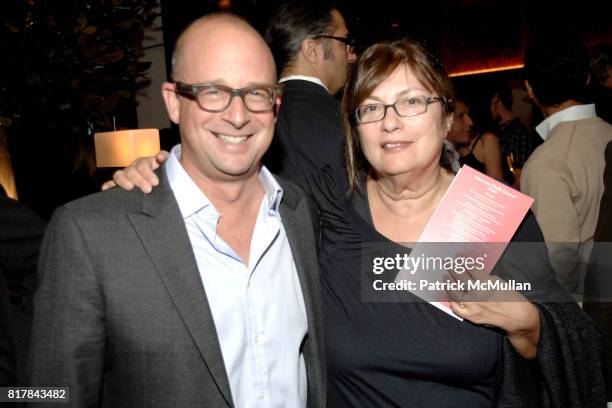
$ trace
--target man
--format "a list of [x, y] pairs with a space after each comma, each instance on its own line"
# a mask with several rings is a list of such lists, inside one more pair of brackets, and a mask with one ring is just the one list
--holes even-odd
[[266, 39], [273, 52], [283, 85], [283, 102], [280, 108], [274, 142], [264, 161], [275, 173], [301, 184], [305, 176], [315, 173], [322, 167], [328, 164], [337, 166], [344, 163], [344, 146], [339, 101], [333, 96], [344, 87], [348, 65], [356, 60], [352, 42], [342, 14], [324, 1], [295, 1], [282, 4], [271, 19], [266, 32]]
[[592, 46], [588, 49], [590, 63], [591, 80], [589, 85], [590, 99], [596, 104], [597, 110], [597, 115], [607, 122], [612, 124], [612, 43], [607, 42], [603, 42]]
[[499, 82], [496, 85], [490, 105], [492, 118], [499, 128], [498, 134], [499, 138], [502, 157], [502, 168], [504, 171], [504, 179], [516, 189], [520, 189], [520, 180], [522, 169], [529, 156], [533, 150], [530, 132], [522, 123], [512, 110], [513, 98], [511, 89], [506, 82]]
[[16, 366], [14, 344], [11, 334], [11, 330], [9, 304], [9, 294], [7, 284], [4, 275], [0, 275], [0, 387], [14, 386], [16, 382]]
[[594, 322], [598, 325], [606, 340], [604, 344], [604, 354], [602, 361], [608, 405], [612, 405], [612, 251], [612, 193], [612, 141], [606, 145], [605, 155], [606, 164], [603, 177], [604, 187], [594, 237], [594, 245], [585, 281], [585, 301], [583, 305], [584, 311], [591, 316]]
[[150, 195], [116, 189], [84, 198], [58, 209], [50, 224], [41, 255], [42, 282], [36, 297], [32, 350], [32, 385], [70, 386], [70, 404], [76, 407], [234, 407], [322, 407], [325, 403], [325, 384], [313, 208], [301, 191], [291, 184], [280, 185], [259, 162], [271, 142], [279, 99], [272, 55], [261, 37], [244, 21], [232, 15], [216, 14], [198, 19], [178, 38], [173, 61], [173, 83], [164, 83], [162, 91], [170, 119], [179, 125], [182, 145], [175, 148], [159, 173], [160, 185]]
[[604, 154], [605, 147], [612, 138], [612, 126], [595, 115], [595, 106], [582, 104], [585, 96], [589, 70], [587, 54], [582, 44], [557, 40], [547, 47], [530, 48], [526, 55], [525, 67], [527, 92], [547, 118], [535, 128], [544, 141], [532, 154], [523, 169], [521, 180], [521, 191], [535, 198], [532, 209], [543, 232], [558, 279], [562, 286], [572, 294], [581, 291], [582, 276], [590, 254], [590, 244], [593, 240], [603, 190]]
[[36, 267], [40, 246], [46, 225], [36, 214], [16, 201], [6, 195], [5, 191], [0, 184], [0, 384], [4, 386], [17, 384], [24, 385], [27, 381], [25, 373], [28, 347], [32, 320], [32, 299], [36, 284]]

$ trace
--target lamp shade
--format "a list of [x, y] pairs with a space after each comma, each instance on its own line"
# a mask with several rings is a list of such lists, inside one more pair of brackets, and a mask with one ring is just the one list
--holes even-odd
[[126, 130], [95, 133], [94, 138], [96, 157], [96, 163], [97, 167], [124, 167], [130, 165], [136, 158], [147, 156], [152, 156], [160, 151], [160, 142], [158, 129], [134, 129], [132, 130]]

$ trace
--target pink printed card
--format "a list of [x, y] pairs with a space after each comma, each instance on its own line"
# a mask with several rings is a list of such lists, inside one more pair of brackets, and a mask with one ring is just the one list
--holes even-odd
[[[421, 257], [422, 259], [439, 258], [447, 259], [460, 256], [476, 258], [480, 256], [482, 268], [490, 274], [533, 203], [533, 199], [502, 183], [467, 166], [463, 166], [457, 174], [418, 240], [411, 253], [411, 257]], [[396, 282], [408, 278], [413, 280], [417, 277], [432, 280], [442, 280], [447, 271], [442, 268], [423, 270], [402, 271], [397, 275]], [[413, 293], [460, 320], [451, 310], [448, 302], [435, 301], [423, 291]], [[437, 245], [431, 243], [449, 243]]]
[[532, 198], [490, 177], [479, 172], [468, 166], [463, 166], [457, 174], [420, 237], [418, 242], [491, 242], [508, 243], [516, 231], [533, 202]]

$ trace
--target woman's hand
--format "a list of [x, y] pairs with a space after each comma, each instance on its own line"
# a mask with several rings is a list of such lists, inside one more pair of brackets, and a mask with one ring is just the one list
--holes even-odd
[[139, 158], [127, 167], [121, 170], [116, 171], [113, 175], [113, 180], [106, 181], [102, 186], [102, 190], [106, 190], [113, 187], [118, 186], [126, 190], [132, 190], [135, 186], [145, 193], [151, 192], [152, 188], [158, 185], [159, 181], [158, 177], [155, 175], [154, 170], [158, 168], [168, 157], [169, 153], [162, 150], [154, 156]]
[[[538, 309], [521, 294], [516, 291], [489, 290], [483, 291], [469, 290], [471, 291], [449, 291], [451, 309], [456, 315], [476, 324], [494, 326], [504, 330], [509, 340], [515, 349], [523, 358], [534, 359], [537, 354], [537, 348], [540, 337], [540, 317]], [[467, 271], [462, 274], [450, 271], [450, 279], [464, 282], [463, 286], [467, 289], [469, 280], [482, 282], [491, 281], [503, 281], [500, 277], [487, 275], [485, 271]]]

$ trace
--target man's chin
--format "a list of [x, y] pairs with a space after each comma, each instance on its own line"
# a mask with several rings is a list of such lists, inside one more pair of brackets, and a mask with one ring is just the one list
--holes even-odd
[[237, 181], [242, 180], [247, 180], [252, 177], [258, 173], [261, 167], [261, 163], [257, 162], [246, 166], [221, 166], [217, 168], [219, 176], [227, 180]]

